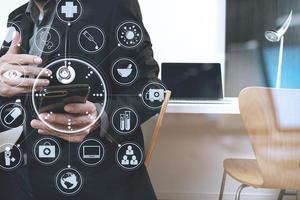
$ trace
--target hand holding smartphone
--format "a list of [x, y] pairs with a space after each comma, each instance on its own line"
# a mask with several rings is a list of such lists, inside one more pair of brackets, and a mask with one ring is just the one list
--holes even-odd
[[49, 86], [44, 88], [42, 92], [42, 97], [41, 97], [39, 109], [39, 113], [46, 113], [50, 112], [57, 113], [65, 113], [64, 109], [65, 105], [70, 104], [82, 103], [82, 104], [86, 103], [87, 100], [90, 92], [90, 86], [87, 84], [72, 84], [74, 85], [58, 86]]

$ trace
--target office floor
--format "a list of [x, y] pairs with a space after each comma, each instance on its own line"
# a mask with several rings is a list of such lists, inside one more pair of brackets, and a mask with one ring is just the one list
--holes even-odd
[[[223, 170], [222, 165], [224, 159], [229, 157], [236, 158], [252, 158], [254, 157], [249, 140], [244, 130], [242, 122], [239, 115], [230, 116], [228, 115], [188, 115], [168, 114], [165, 119], [156, 150], [155, 150], [149, 172], [156, 191], [158, 196], [162, 200], [217, 200], [219, 192]], [[278, 191], [246, 189], [242, 199], [248, 199], [267, 200], [275, 199]], [[237, 182], [231, 179], [228, 179], [225, 190], [224, 200], [230, 200], [234, 199], [234, 194], [238, 186]]]

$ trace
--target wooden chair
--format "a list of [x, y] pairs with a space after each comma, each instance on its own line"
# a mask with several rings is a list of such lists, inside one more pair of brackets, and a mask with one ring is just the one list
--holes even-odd
[[282, 189], [278, 199], [282, 199], [285, 194], [285, 190], [300, 190], [300, 90], [277, 89], [263, 88], [247, 88], [241, 92], [239, 99], [241, 115], [252, 145], [256, 158], [255, 160], [247, 159], [226, 159], [224, 162], [224, 172], [219, 200], [222, 200], [225, 183], [227, 174], [242, 184], [238, 189], [236, 193], [236, 200], [239, 200], [242, 190], [247, 187], [275, 189]]
[[163, 103], [159, 114], [153, 117], [142, 125], [142, 128], [144, 137], [145, 145], [145, 160], [144, 162], [146, 167], [148, 168], [152, 157], [153, 152], [155, 148], [160, 132], [160, 131], [162, 124], [167, 108], [171, 95], [171, 91], [166, 91], [165, 94], [164, 102]]

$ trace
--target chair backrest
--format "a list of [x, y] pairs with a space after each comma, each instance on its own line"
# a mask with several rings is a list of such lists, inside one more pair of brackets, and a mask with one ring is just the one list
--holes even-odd
[[244, 124], [250, 138], [255, 155], [264, 180], [264, 187], [271, 188], [293, 189], [300, 190], [300, 90], [286, 89], [256, 88], [247, 88], [242, 91], [239, 97], [240, 109]]
[[155, 147], [159, 136], [161, 127], [162, 125], [163, 119], [165, 115], [167, 108], [171, 95], [171, 91], [166, 91], [164, 101], [163, 103], [159, 114], [153, 117], [142, 125], [143, 132], [145, 144], [145, 162], [144, 162], [146, 167], [149, 167], [150, 161]]

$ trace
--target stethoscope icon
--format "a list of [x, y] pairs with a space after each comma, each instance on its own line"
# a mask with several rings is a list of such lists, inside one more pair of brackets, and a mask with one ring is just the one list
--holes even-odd
[[64, 66], [60, 67], [57, 71], [56, 76], [58, 81], [63, 84], [69, 84], [73, 82], [76, 76], [76, 73], [73, 67], [69, 66]]
[[45, 44], [45, 47], [49, 50], [53, 48], [54, 44], [55, 43], [51, 42], [52, 37], [51, 33], [46, 31], [46, 30], [42, 31], [41, 30], [40, 37], [40, 38], [43, 44]]

